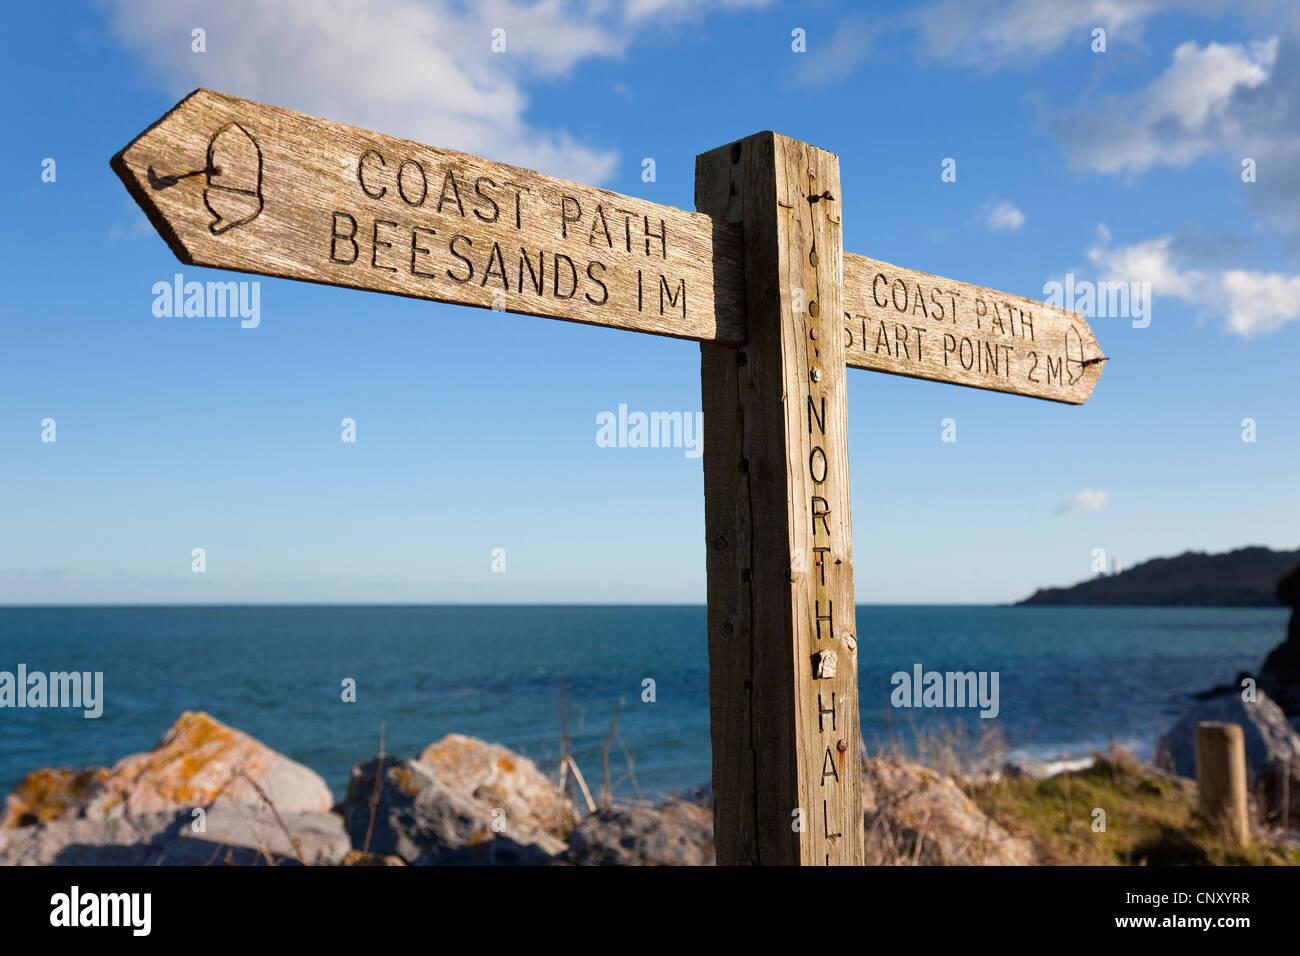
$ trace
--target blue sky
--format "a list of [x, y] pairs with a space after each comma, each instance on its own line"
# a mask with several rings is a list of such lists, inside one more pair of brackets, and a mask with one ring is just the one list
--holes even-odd
[[[694, 155], [763, 128], [807, 140], [840, 155], [845, 250], [1039, 299], [1045, 282], [1066, 274], [1153, 282], [1150, 327], [1111, 317], [1091, 321], [1110, 364], [1083, 408], [849, 369], [849, 425], [858, 603], [1000, 602], [1089, 576], [1095, 547], [1126, 564], [1186, 550], [1298, 546], [1300, 270], [1300, 17], [1285, 4], [1188, 2], [968, 3], [872, 4], [869, 14], [824, 4], [637, 2], [569, 3], [121, 2], [20, 6], [9, 12], [3, 162], [5, 302], [0, 362], [0, 603], [305, 602], [703, 602], [705, 591], [701, 460], [676, 449], [597, 447], [596, 415], [619, 408], [692, 412], [700, 408], [698, 346], [688, 342], [272, 279], [260, 279], [261, 324], [245, 330], [236, 319], [155, 317], [154, 283], [238, 277], [178, 264], [109, 169], [109, 157], [198, 85], [692, 209]], [[943, 158], [957, 159], [957, 182], [940, 181]], [[356, 419], [357, 443], [339, 440], [344, 417]], [[942, 419], [956, 419], [957, 442], [940, 441]], [[191, 572], [193, 548], [206, 550], [207, 573]], [[506, 29], [506, 53], [490, 52], [494, 28]], [[505, 548], [506, 573], [492, 572], [492, 548]], [[643, 158], [656, 159], [657, 181], [641, 181]], [[1256, 160], [1256, 182], [1242, 182], [1242, 158]], [[1258, 440], [1242, 442], [1242, 419], [1255, 419]], [[1094, 27], [1107, 29], [1105, 53], [1092, 51]], [[192, 52], [193, 28], [205, 29], [206, 53]], [[45, 418], [56, 420], [56, 442], [41, 441]], [[55, 159], [55, 182], [42, 181], [43, 159]], [[806, 53], [791, 49], [795, 29], [806, 32]]]

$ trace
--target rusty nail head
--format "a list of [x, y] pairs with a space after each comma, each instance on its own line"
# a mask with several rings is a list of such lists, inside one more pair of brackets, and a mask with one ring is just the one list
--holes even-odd
[[847, 751], [847, 743], [845, 739], [840, 739], [837, 744], [837, 748], [839, 752], [843, 753]]

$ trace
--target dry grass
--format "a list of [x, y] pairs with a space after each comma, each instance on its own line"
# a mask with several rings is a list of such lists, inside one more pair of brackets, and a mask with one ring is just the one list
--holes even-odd
[[983, 729], [976, 735], [961, 725], [929, 729], [919, 728], [914, 721], [905, 728], [891, 726], [884, 736], [877, 739], [871, 756], [883, 759], [900, 759], [921, 764], [941, 773], [960, 779], [978, 776], [995, 771], [1002, 766], [1009, 752], [1005, 737], [998, 728]]
[[[1124, 750], [1115, 747], [1088, 770], [1063, 773], [1043, 782], [1027, 778], [1007, 778], [998, 773], [1009, 752], [1004, 739], [996, 730], [975, 734], [961, 726], [924, 730], [911, 723], [905, 727], [894, 727], [876, 742], [874, 757], [912, 761], [953, 777], [983, 812], [1013, 835], [1030, 839], [1044, 864], [1068, 865], [1300, 865], [1300, 850], [1284, 845], [1277, 832], [1259, 827], [1252, 847], [1239, 848], [1210, 830], [1196, 815], [1196, 784], [1140, 762]], [[877, 863], [910, 865], [919, 859], [924, 838], [904, 841], [884, 831], [867, 835]], [[1105, 829], [1100, 829], [1098, 809], [1104, 811]]]

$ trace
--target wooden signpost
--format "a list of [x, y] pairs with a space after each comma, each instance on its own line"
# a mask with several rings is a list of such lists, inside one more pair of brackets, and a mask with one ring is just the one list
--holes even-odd
[[720, 864], [850, 865], [863, 863], [858, 671], [847, 444], [846, 365], [1082, 405], [1105, 363], [1084, 317], [1021, 298], [842, 253], [840, 169], [836, 155], [767, 131], [698, 156], [694, 213], [200, 89], [185, 99], [112, 159], [113, 168], [179, 258], [187, 263], [418, 297], [696, 340], [701, 343], [715, 841]]

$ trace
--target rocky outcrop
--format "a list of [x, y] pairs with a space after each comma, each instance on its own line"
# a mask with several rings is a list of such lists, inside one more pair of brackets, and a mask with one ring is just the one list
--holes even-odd
[[1259, 675], [1259, 686], [1269, 694], [1293, 723], [1300, 723], [1300, 565], [1281, 577], [1277, 585], [1277, 595], [1282, 604], [1292, 608], [1286, 639], [1269, 653], [1262, 666]]
[[1158, 764], [1184, 777], [1196, 779], [1195, 734], [1197, 724], [1203, 721], [1236, 723], [1243, 727], [1247, 770], [1253, 780], [1269, 763], [1284, 760], [1300, 761], [1300, 737], [1290, 725], [1279, 706], [1263, 690], [1255, 689], [1255, 701], [1243, 701], [1241, 688], [1229, 686], [1198, 701], [1158, 740], [1156, 747]]
[[331, 812], [331, 793], [315, 772], [202, 712], [185, 712], [163, 736], [154, 750], [125, 757], [110, 768], [60, 768], [36, 770], [25, 777], [0, 807], [0, 864], [68, 864], [127, 865], [288, 862], [331, 863], [340, 861], [352, 847], [340, 818]]
[[715, 861], [712, 811], [696, 802], [671, 801], [652, 807], [616, 807], [600, 809], [582, 822], [570, 835], [565, 861], [578, 865], [623, 866], [630, 865], [713, 865]]
[[187, 810], [208, 805], [219, 799], [241, 804], [263, 804], [258, 788], [283, 812], [329, 812], [333, 800], [320, 775], [243, 733], [201, 712], [184, 712], [151, 751], [124, 757], [111, 768], [41, 769], [25, 777], [0, 807], [0, 828], [13, 828], [32, 824], [85, 818], [92, 820]]
[[[446, 738], [438, 743], [440, 757], [433, 765], [403, 757], [376, 758], [354, 767], [345, 800], [340, 809], [354, 848], [373, 854], [396, 856], [410, 865], [546, 865], [566, 849], [556, 830], [541, 828], [538, 824], [548, 820], [552, 827], [562, 827], [561, 820], [573, 818], [560, 792], [525, 758], [499, 747], [507, 758], [493, 752], [493, 761], [503, 760], [511, 766], [480, 767], [479, 760], [493, 746], [468, 738]], [[539, 804], [531, 808], [520, 803], [522, 792], [535, 793]], [[445, 780], [439, 773], [443, 767], [450, 769]]]
[[1029, 865], [1038, 861], [1031, 841], [1013, 836], [986, 816], [950, 777], [922, 766], [895, 759], [868, 759], [863, 771], [863, 798], [866, 833], [866, 862], [870, 865], [909, 864], [936, 865]]
[[[355, 766], [344, 801], [330, 813], [328, 790], [313, 772], [204, 714], [186, 713], [152, 751], [124, 758], [111, 768], [52, 769], [32, 772], [4, 802], [0, 838], [0, 864], [197, 865], [335, 864], [359, 866], [402, 865], [712, 865], [715, 861], [709, 787], [663, 804], [604, 807], [581, 821], [567, 798], [530, 760], [501, 746], [450, 734], [424, 750], [418, 759], [382, 756]], [[900, 760], [869, 760], [864, 768], [864, 822], [869, 863], [1019, 864], [1036, 862], [1032, 846], [989, 820], [949, 776]], [[1019, 768], [1035, 776], [1047, 767]]]
[[419, 755], [419, 760], [440, 784], [455, 792], [478, 801], [493, 809], [502, 809], [511, 825], [529, 831], [540, 831], [564, 839], [578, 822], [574, 807], [551, 780], [541, 773], [532, 761], [503, 746], [452, 733], [429, 746]]

